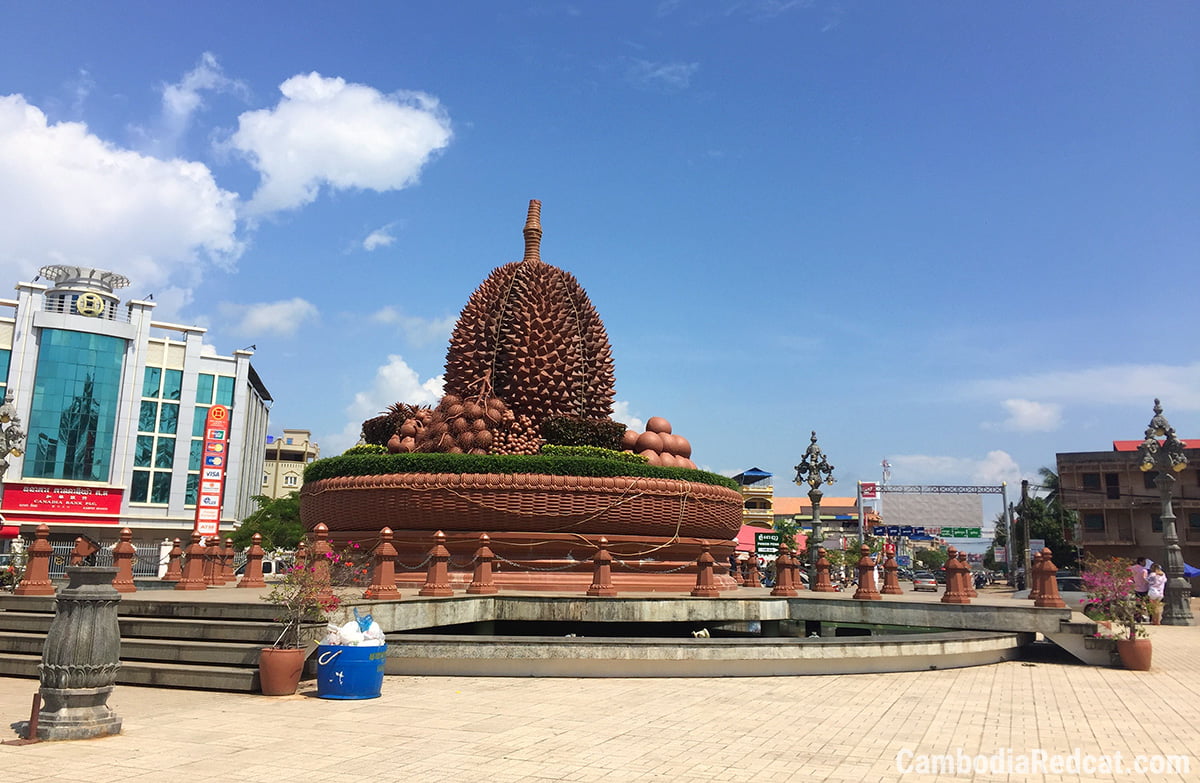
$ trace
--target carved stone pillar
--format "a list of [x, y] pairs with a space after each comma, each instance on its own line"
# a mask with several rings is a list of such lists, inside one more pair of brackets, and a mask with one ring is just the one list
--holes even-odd
[[120, 638], [117, 609], [121, 596], [111, 585], [116, 573], [115, 567], [67, 567], [68, 586], [58, 593], [56, 613], [48, 630], [39, 668], [40, 689], [43, 705], [38, 715], [38, 738], [48, 740], [82, 739], [119, 733], [122, 721], [107, 704], [119, 668]]
[[[401, 596], [396, 584], [395, 572], [397, 556], [397, 551], [393, 543], [394, 533], [390, 527], [384, 527], [380, 533], [380, 540], [372, 552], [372, 572], [371, 583], [363, 594], [363, 598], [394, 600], [399, 599]], [[490, 579], [490, 558], [489, 560], [489, 581]], [[489, 559], [492, 553], [488, 550]]]
[[494, 582], [492, 565], [495, 557], [494, 553], [490, 548], [490, 536], [486, 533], [481, 533], [479, 539], [479, 545], [474, 555], [474, 567], [472, 580], [465, 591], [469, 594], [489, 595], [498, 593], [499, 589]]
[[50, 559], [53, 553], [53, 548], [49, 541], [49, 526], [43, 523], [38, 525], [35, 532], [35, 538], [28, 550], [28, 557], [23, 578], [14, 591], [15, 595], [28, 596], [54, 596], [55, 588], [50, 578]]
[[137, 590], [133, 577], [133, 559], [136, 554], [136, 549], [132, 543], [132, 531], [128, 528], [123, 528], [120, 533], [120, 540], [113, 548], [113, 556], [116, 572], [112, 585], [119, 593], [131, 593]]
[[706, 540], [702, 545], [702, 551], [697, 561], [697, 573], [696, 584], [689, 594], [695, 597], [717, 597], [721, 594], [714, 581], [714, 573], [715, 561], [710, 552], [710, 545]]
[[449, 583], [448, 566], [450, 555], [445, 545], [446, 535], [440, 530], [435, 533], [435, 543], [430, 552], [426, 580], [419, 592], [419, 596], [436, 597], [446, 597], [451, 596], [455, 593]]
[[904, 593], [900, 586], [898, 578], [898, 564], [894, 556], [889, 554], [884, 563], [884, 586], [880, 591], [882, 595], [900, 595]]
[[166, 572], [162, 578], [162, 581], [174, 581], [176, 582], [182, 578], [182, 561], [183, 551], [181, 547], [181, 542], [179, 538], [174, 538], [173, 546], [168, 555], [168, 567]]
[[851, 598], [859, 600], [883, 600], [876, 586], [874, 573], [876, 564], [870, 555], [870, 548], [864, 543], [860, 548], [860, 558], [857, 564], [858, 578], [858, 588]]
[[603, 597], [615, 597], [617, 592], [611, 578], [611, 564], [613, 559], [607, 548], [608, 542], [604, 536], [600, 538], [597, 551], [593, 558], [593, 581], [586, 592], [588, 596]]
[[247, 552], [246, 568], [236, 588], [261, 588], [267, 586], [263, 577], [263, 570], [262, 565], [265, 553], [261, 545], [262, 535], [256, 532], [252, 537], [252, 543]]

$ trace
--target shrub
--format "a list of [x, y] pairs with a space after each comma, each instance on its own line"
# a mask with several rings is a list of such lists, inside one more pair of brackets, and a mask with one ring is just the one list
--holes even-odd
[[372, 443], [354, 445], [342, 453], [344, 457], [346, 455], [369, 454], [385, 454], [389, 452], [385, 446]]
[[588, 446], [570, 446], [547, 444], [540, 449], [541, 453], [548, 456], [567, 457], [584, 457], [615, 460], [616, 461], [637, 464], [647, 464], [646, 458], [640, 455], [611, 449]]

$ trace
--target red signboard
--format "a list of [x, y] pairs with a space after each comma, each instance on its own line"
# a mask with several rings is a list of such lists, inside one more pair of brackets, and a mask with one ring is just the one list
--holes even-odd
[[874, 482], [861, 482], [861, 496], [864, 500], [873, 499], [877, 499], [877, 484]]
[[[120, 515], [124, 490], [118, 488], [5, 483], [0, 507], [6, 512], [27, 512], [64, 513], [78, 515], [97, 514]], [[117, 522], [115, 518], [111, 520], [98, 519], [97, 522]]]
[[219, 536], [219, 525], [225, 470], [228, 454], [229, 428], [229, 410], [223, 405], [214, 405], [209, 410], [205, 425], [205, 434], [200, 481], [198, 489], [196, 516], [194, 530], [205, 537]]

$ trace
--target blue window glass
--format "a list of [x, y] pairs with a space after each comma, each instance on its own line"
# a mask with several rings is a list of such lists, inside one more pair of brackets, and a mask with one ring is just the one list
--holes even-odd
[[174, 403], [163, 403], [160, 418], [158, 430], [160, 433], [175, 434], [177, 430], [179, 405]]
[[155, 462], [154, 467], [170, 469], [173, 463], [175, 448], [175, 438], [159, 438], [155, 455]]
[[147, 501], [150, 474], [149, 471], [134, 470], [133, 472], [130, 489], [130, 501], [136, 503], [143, 503]]
[[152, 457], [154, 442], [153, 436], [143, 435], [138, 435], [136, 443], [134, 465], [137, 467], [150, 467]]
[[203, 451], [203, 441], [199, 440], [192, 440], [189, 458], [189, 465], [188, 469], [194, 471], [199, 471], [201, 467], [201, 462]]
[[158, 403], [150, 401], [142, 401], [140, 408], [138, 428], [139, 432], [154, 432], [158, 413]]
[[6, 384], [10, 366], [11, 355], [11, 351], [7, 349], [0, 349], [0, 384]]
[[217, 384], [216, 403], [227, 406], [233, 406], [233, 395], [235, 378], [228, 376], [219, 376], [217, 379]]
[[206, 407], [197, 407], [194, 409], [192, 435], [194, 437], [203, 437], [205, 425], [209, 409]]
[[197, 392], [196, 403], [204, 405], [211, 405], [212, 401], [214, 381], [214, 376], [210, 374], [199, 374], [197, 378]]
[[169, 501], [171, 477], [172, 474], [168, 472], [155, 472], [152, 477], [152, 481], [150, 502], [157, 504], [167, 504]]
[[188, 474], [187, 479], [185, 497], [185, 505], [193, 506], [197, 503], [199, 479], [199, 474]]
[[162, 370], [160, 368], [152, 367], [147, 367], [145, 371], [142, 394], [143, 397], [158, 397], [160, 388]]
[[109, 479], [120, 391], [122, 363], [125, 355], [125, 341], [117, 337], [45, 328], [39, 335], [38, 359], [27, 441], [33, 454], [25, 460], [26, 477], [105, 481]]
[[181, 370], [165, 370], [161, 397], [164, 399], [177, 401], [181, 399], [182, 382], [183, 374]]

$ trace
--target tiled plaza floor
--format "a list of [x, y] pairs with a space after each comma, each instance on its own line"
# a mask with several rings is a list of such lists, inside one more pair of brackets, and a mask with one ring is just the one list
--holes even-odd
[[[386, 677], [381, 699], [357, 701], [322, 701], [309, 691], [285, 698], [119, 686], [109, 702], [125, 722], [121, 736], [83, 741], [0, 747], [0, 779], [3, 783], [213, 781], [514, 781], [734, 781], [1115, 780], [1200, 781], [1200, 627], [1153, 627], [1154, 667], [1146, 673], [1043, 661], [916, 673], [791, 677], [686, 679], [542, 679]], [[0, 716], [5, 740], [16, 736], [6, 725], [26, 719], [36, 680], [0, 678]], [[927, 756], [949, 754], [956, 765], [961, 762], [1011, 765], [1012, 773], [921, 774]], [[1139, 759], [1157, 765], [1181, 753], [1191, 767], [1187, 771], [1138, 773], [1130, 769]], [[1022, 760], [1033, 762], [1042, 754], [1065, 765], [1063, 775], [1021, 770]], [[1079, 772], [1073, 764], [1101, 764], [1119, 753], [1126, 769], [1117, 774]]]

